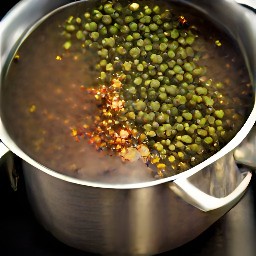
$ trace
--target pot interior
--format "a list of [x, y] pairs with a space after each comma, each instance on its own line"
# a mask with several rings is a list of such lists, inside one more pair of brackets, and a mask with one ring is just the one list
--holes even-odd
[[[158, 11], [149, 15], [159, 29], [143, 30], [139, 33], [129, 24], [129, 36], [122, 31], [117, 35], [112, 32], [108, 32], [120, 44], [101, 46], [104, 36], [100, 36], [102, 40], [97, 40], [99, 29], [106, 25], [108, 31], [124, 26], [123, 21], [118, 25], [118, 19], [112, 17], [113, 24], [98, 22], [98, 27], [94, 32], [92, 18], [85, 19], [85, 15], [93, 15], [92, 9], [101, 1], [81, 1], [60, 8], [38, 22], [25, 36], [6, 67], [1, 88], [1, 117], [5, 129], [12, 140], [29, 158], [58, 173], [94, 183], [111, 184], [129, 184], [149, 182], [161, 179], [171, 179], [183, 172], [196, 168], [210, 159], [215, 153], [220, 152], [245, 124], [253, 110], [254, 104], [253, 84], [250, 66], [254, 63], [247, 58], [240, 41], [227, 31], [227, 27], [220, 27], [201, 6], [196, 8], [188, 8], [187, 3], [142, 1], [141, 5], [149, 6], [153, 9], [156, 5], [172, 11], [167, 23], [178, 24], [177, 29], [181, 34], [179, 39], [174, 35], [165, 36], [174, 29], [164, 30], [169, 24], [163, 25], [157, 19]], [[129, 104], [121, 106], [126, 110], [117, 114], [119, 110], [111, 108], [114, 104], [113, 96], [118, 90], [103, 92], [102, 85], [111, 86], [114, 78], [120, 82], [123, 74], [126, 76], [124, 84], [126, 91], [123, 95]], [[167, 50], [171, 41], [178, 42], [178, 46], [186, 50], [187, 57], [169, 57], [173, 54]], [[125, 140], [136, 127], [139, 132], [133, 145], [129, 142], [108, 144], [113, 139]], [[149, 136], [153, 123], [161, 127], [168, 122], [172, 129], [170, 134], [165, 130], [164, 135], [155, 127], [156, 136]], [[122, 116], [125, 116], [130, 128], [111, 124], [104, 126], [103, 122], [97, 121], [98, 117], [110, 122], [123, 122]], [[196, 62], [196, 67], [207, 70], [201, 75], [196, 75], [184, 64]], [[139, 156], [137, 161], [138, 150], [146, 146], [150, 151], [150, 157]], [[115, 51], [125, 41], [128, 54], [116, 54]], [[139, 113], [144, 111], [148, 115], [153, 112], [154, 116], [151, 120], [142, 120]], [[131, 74], [125, 66], [125, 62], [132, 63], [136, 70]], [[132, 11], [126, 16], [145, 25]], [[145, 54], [138, 57], [132, 56], [131, 50], [138, 49]], [[173, 85], [179, 93], [166, 92], [169, 85]], [[160, 103], [161, 109], [156, 111], [150, 101]], [[195, 44], [185, 41], [191, 31]], [[157, 96], [149, 100], [151, 88], [157, 92]], [[162, 90], [150, 82], [155, 80], [160, 81]], [[117, 74], [112, 71], [112, 65], [116, 60], [120, 61], [116, 65]], [[99, 9], [107, 17], [112, 10]], [[153, 50], [144, 50], [146, 37], [150, 42], [150, 46], [145, 48]], [[197, 98], [195, 105], [191, 106], [193, 92]], [[102, 59], [102, 49], [106, 49], [109, 54]], [[106, 73], [110, 78], [102, 83], [102, 78]], [[146, 108], [138, 106], [142, 101], [148, 104]], [[105, 118], [106, 111], [116, 118]], [[168, 120], [162, 121], [162, 114], [168, 115]], [[159, 56], [160, 60], [153, 60], [152, 54]], [[135, 118], [129, 119], [129, 113], [135, 113]], [[145, 134], [146, 141], [141, 140], [140, 134]], [[165, 113], [165, 106], [167, 102], [170, 109]], [[112, 136], [109, 132], [112, 128], [116, 135]], [[178, 102], [185, 97], [186, 103]], [[160, 37], [170, 38], [168, 42]], [[107, 101], [108, 107], [102, 107]], [[195, 76], [190, 81], [191, 73]], [[97, 94], [102, 100], [97, 101]], [[124, 2], [118, 1], [128, 8]], [[158, 78], [163, 76], [164, 82]], [[170, 62], [175, 59], [175, 65]], [[126, 154], [121, 154], [123, 148]], [[240, 28], [247, 25], [243, 23]], [[165, 96], [170, 99], [168, 103]]]

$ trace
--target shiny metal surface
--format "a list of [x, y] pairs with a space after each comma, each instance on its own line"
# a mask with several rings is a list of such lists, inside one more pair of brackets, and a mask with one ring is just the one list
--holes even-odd
[[[71, 246], [82, 250], [96, 253], [118, 255], [122, 254], [139, 255], [152, 255], [175, 248], [194, 239], [233, 207], [239, 201], [241, 194], [236, 200], [217, 209], [206, 213], [185, 202], [171, 191], [168, 183], [147, 188], [115, 190], [117, 189], [96, 188], [73, 184], [56, 178], [39, 171], [24, 161], [23, 166], [27, 192], [33, 209], [43, 226], [61, 241]], [[229, 194], [228, 190], [234, 188], [241, 178], [236, 169], [229, 169], [231, 180], [220, 177], [222, 193]], [[213, 174], [212, 181], [208, 172], [204, 172], [205, 179], [201, 179], [196, 185], [200, 185], [205, 192], [213, 186], [218, 186]]]
[[[237, 188], [243, 179], [243, 174], [235, 167], [229, 164], [229, 160], [232, 155], [228, 154], [244, 139], [255, 122], [256, 116], [256, 105], [255, 105], [246, 123], [234, 139], [224, 148], [212, 157], [183, 174], [157, 181], [126, 186], [117, 186], [107, 187], [102, 184], [91, 184], [85, 181], [76, 180], [43, 167], [23, 153], [10, 138], [1, 120], [0, 125], [0, 136], [9, 148], [20, 157], [25, 160], [23, 166], [27, 191], [32, 207], [41, 223], [56, 237], [70, 246], [84, 250], [98, 253], [144, 255], [156, 254], [179, 246], [195, 238], [227, 212], [238, 202], [245, 190], [246, 185], [239, 195], [229, 204], [223, 205], [219, 208], [206, 213], [185, 202], [169, 188], [169, 182], [178, 179], [189, 179], [192, 184], [208, 195], [218, 197], [227, 196]], [[230, 0], [224, 1], [183, 1], [196, 7], [208, 14], [214, 13], [214, 19], [224, 25], [239, 43], [245, 57], [253, 84], [255, 90], [256, 70], [256, 34], [255, 25], [256, 19], [254, 14]], [[9, 55], [14, 49], [21, 37], [34, 22], [51, 10], [69, 1], [31, 0], [23, 0], [18, 7], [3, 20], [5, 27], [1, 26], [2, 40], [1, 56], [3, 61], [8, 61]], [[223, 163], [229, 167], [228, 172], [222, 172], [224, 167]], [[232, 12], [232, 17], [226, 14]], [[219, 186], [217, 190], [213, 189]]]
[[234, 0], [238, 3], [244, 5], [247, 7], [249, 7], [255, 9], [256, 9], [256, 4], [255, 0]]
[[254, 126], [247, 137], [246, 138], [236, 149], [234, 152], [234, 156], [237, 162], [242, 164], [248, 166], [253, 169], [256, 170], [256, 126]]
[[169, 185], [172, 191], [179, 196], [188, 203], [201, 210], [206, 212], [214, 210], [228, 205], [232, 205], [239, 198], [243, 195], [251, 179], [252, 174], [251, 174], [250, 170], [243, 168], [239, 169], [236, 164], [232, 153], [228, 153], [224, 159], [222, 159], [188, 178], [180, 179], [175, 180]]
[[[18, 191], [14, 192], [10, 186], [9, 181], [5, 172], [5, 165], [1, 160], [0, 167], [0, 200], [1, 204], [0, 219], [0, 225], [1, 229], [0, 236], [0, 251], [1, 255], [21, 256], [23, 255], [50, 256], [93, 256], [98, 254], [89, 253], [88, 251], [81, 251], [68, 246], [59, 241], [43, 228], [35, 217], [32, 209], [27, 197], [27, 192], [24, 185], [24, 179], [22, 171], [20, 173]], [[256, 249], [255, 239], [256, 235], [256, 173], [254, 173], [253, 178], [248, 188], [247, 192], [240, 202], [235, 206], [226, 214], [196, 238], [190, 242], [183, 245], [178, 248], [159, 254], [161, 256], [183, 256], [187, 255], [192, 256], [219, 256], [223, 255], [228, 256], [254, 256]], [[16, 159], [17, 168], [20, 172], [20, 159]]]

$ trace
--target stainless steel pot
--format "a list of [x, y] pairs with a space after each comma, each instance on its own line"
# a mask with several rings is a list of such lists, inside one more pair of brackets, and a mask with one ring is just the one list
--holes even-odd
[[[183, 173], [164, 179], [140, 183], [121, 185], [117, 184], [111, 185], [90, 182], [69, 177], [46, 168], [26, 155], [15, 143], [10, 137], [4, 123], [0, 119], [0, 138], [9, 149], [23, 159], [24, 174], [29, 198], [36, 215], [43, 226], [61, 241], [71, 246], [83, 250], [103, 254], [123, 254], [146, 255], [156, 254], [179, 246], [195, 238], [234, 206], [240, 199], [245, 192], [251, 178], [251, 172], [244, 168], [238, 169], [233, 156], [233, 151], [243, 140], [251, 129], [256, 119], [256, 102], [246, 122], [237, 135], [223, 149], [199, 165]], [[256, 17], [254, 13], [231, 0], [202, 1], [198, 0], [187, 1], [182, 1], [199, 9], [224, 26], [238, 43], [242, 51], [249, 71], [255, 95], [256, 77]], [[8, 13], [1, 23], [1, 78], [5, 72], [5, 67], [22, 38], [35, 22], [54, 9], [73, 1], [61, 0], [57, 1], [45, 0], [23, 0]], [[11, 157], [9, 158], [9, 167], [13, 169]], [[5, 91], [1, 87], [1, 98]], [[7, 149], [2, 145], [4, 154]]]

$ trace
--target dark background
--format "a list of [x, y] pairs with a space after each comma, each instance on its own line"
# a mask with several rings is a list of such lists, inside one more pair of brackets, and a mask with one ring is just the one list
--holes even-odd
[[[0, 163], [0, 255], [7, 256], [29, 255], [42, 256], [75, 256], [94, 255], [68, 247], [57, 240], [50, 234], [42, 228], [35, 218], [29, 204], [27, 197], [19, 158], [15, 158], [16, 165], [20, 175], [18, 186], [18, 191], [13, 191], [10, 185], [3, 158]], [[224, 255], [231, 256], [256, 256], [256, 175], [254, 171], [252, 180], [246, 194], [240, 202], [229, 212], [215, 223], [207, 230], [194, 240], [187, 244], [174, 250], [161, 254], [161, 256], [169, 255], [178, 256], [186, 255], [197, 256], [220, 256]], [[2, 18], [11, 7], [19, 1], [12, 0], [8, 0], [3, 2], [5, 6], [1, 6], [0, 18]]]

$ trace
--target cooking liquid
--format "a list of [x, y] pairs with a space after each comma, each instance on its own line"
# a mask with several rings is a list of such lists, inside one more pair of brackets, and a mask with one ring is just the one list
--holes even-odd
[[[32, 158], [49, 168], [64, 174], [86, 180], [105, 183], [134, 183], [155, 180], [155, 172], [151, 169], [140, 159], [134, 162], [122, 161], [120, 157], [116, 156], [110, 152], [103, 152], [96, 149], [94, 145], [89, 143], [89, 139], [83, 138], [77, 141], [72, 135], [72, 129], [84, 126], [85, 115], [87, 124], [93, 123], [98, 110], [93, 95], [84, 92], [83, 88], [89, 88], [97, 82], [98, 73], [94, 68], [98, 60], [96, 53], [88, 51], [82, 54], [79, 45], [74, 45], [71, 52], [63, 50], [62, 25], [68, 16], [81, 14], [84, 9], [79, 6], [87, 3], [80, 3], [57, 12], [42, 22], [25, 40], [19, 48], [16, 56], [11, 63], [3, 87], [5, 97], [1, 99], [2, 104], [3, 118], [6, 124], [8, 132], [20, 148]], [[204, 47], [207, 53], [201, 61], [201, 65], [207, 66], [207, 77], [224, 83], [224, 92], [230, 96], [230, 100], [227, 104], [228, 108], [235, 108], [241, 117], [239, 122], [230, 125], [231, 137], [239, 130], [251, 107], [250, 103], [250, 92], [249, 79], [242, 56], [236, 45], [224, 32], [219, 30], [215, 25], [196, 11], [177, 5], [171, 5], [182, 16], [189, 17], [190, 24], [195, 24], [198, 29], [200, 40], [198, 47]], [[221, 47], [216, 46], [216, 41], [221, 42]]]

